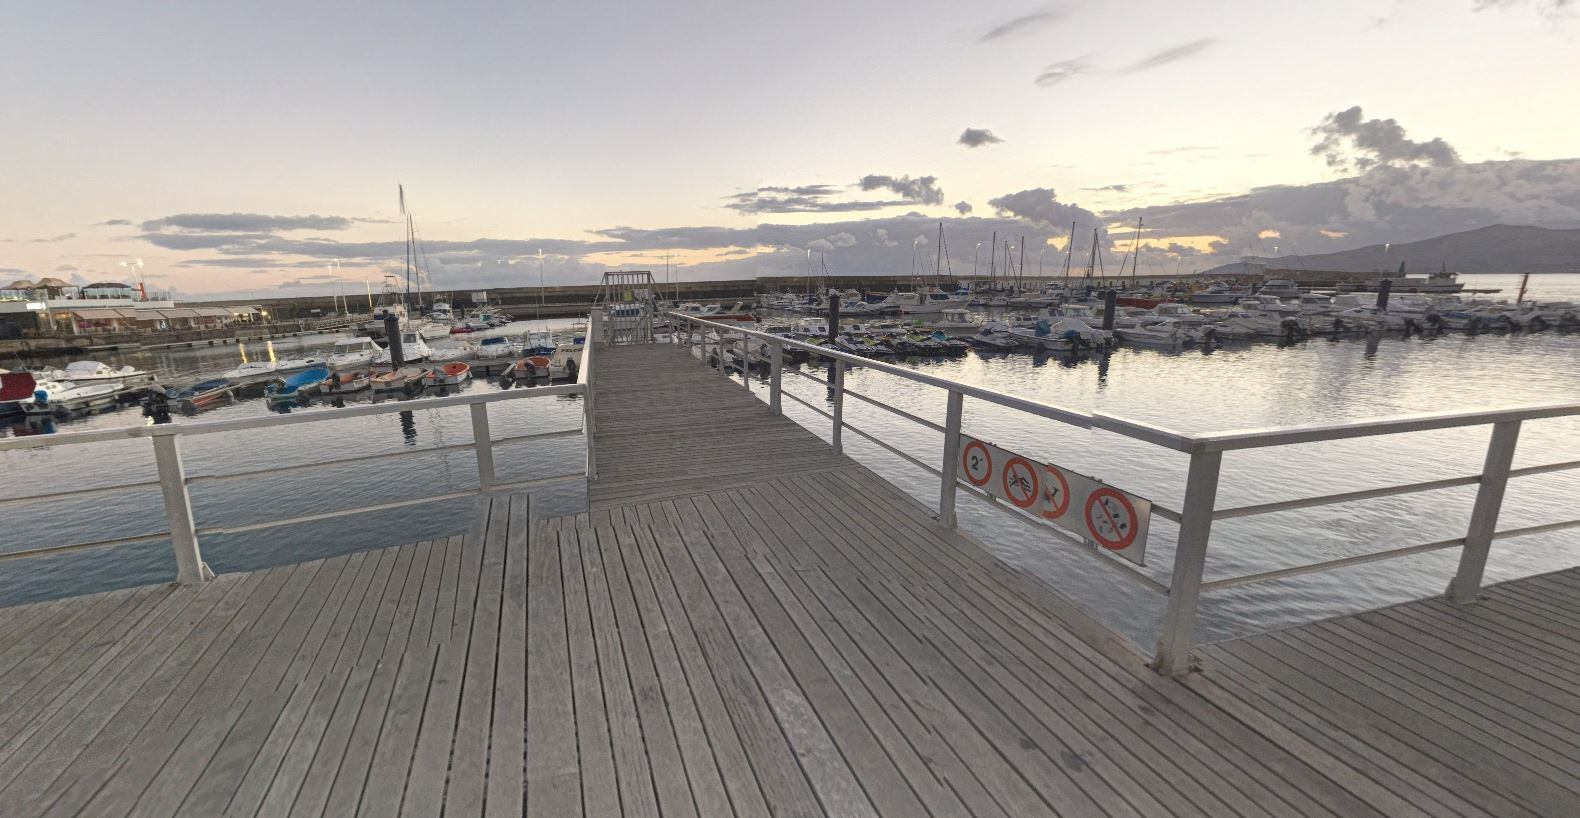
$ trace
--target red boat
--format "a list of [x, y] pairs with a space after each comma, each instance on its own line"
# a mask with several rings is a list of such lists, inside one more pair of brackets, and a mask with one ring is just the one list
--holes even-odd
[[1119, 296], [1116, 300], [1117, 304], [1121, 306], [1134, 307], [1146, 309], [1151, 309], [1169, 300], [1167, 298], [1159, 297], [1127, 296]]

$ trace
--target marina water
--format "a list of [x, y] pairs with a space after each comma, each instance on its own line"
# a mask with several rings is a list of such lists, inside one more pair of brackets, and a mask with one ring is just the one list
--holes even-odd
[[[1074, 359], [974, 352], [960, 359], [904, 362], [928, 374], [1085, 411], [1095, 410], [1193, 433], [1580, 399], [1580, 334], [1545, 334], [1314, 339], [1287, 346], [1263, 343], [1178, 352], [1128, 349]], [[320, 460], [465, 442], [471, 434], [465, 409], [445, 409], [189, 438], [182, 442], [189, 476], [278, 466], [270, 479], [195, 482], [191, 491], [199, 525], [229, 525], [459, 490], [476, 484], [472, 454], [451, 452], [305, 471], [296, 467]], [[1476, 487], [1466, 487], [1222, 521], [1215, 523], [1207, 566], [1208, 580], [1464, 535]], [[1224, 458], [1220, 508], [1475, 474], [1480, 470], [1490, 426], [1233, 452]], [[1450, 550], [1213, 592], [1204, 597], [1200, 636], [1208, 640], [1442, 592], [1459, 552]], [[967, 400], [964, 429], [975, 437], [1092, 476], [1172, 508], [1181, 506], [1186, 457], [1119, 436], [1075, 428]], [[1139, 641], [1152, 637], [1161, 599], [1124, 581], [1050, 532], [960, 493], [961, 526], [1006, 560], [1037, 575]], [[452, 501], [202, 540], [205, 558], [219, 573], [277, 565], [464, 532], [471, 521], [471, 501]], [[167, 580], [174, 568], [167, 543], [153, 543], [0, 563], [0, 605]], [[157, 487], [82, 499], [9, 506], [0, 551], [148, 533], [165, 527]], [[0, 454], [8, 497], [155, 479], [146, 439]], [[1510, 485], [1498, 527], [1511, 528], [1570, 518], [1580, 474], [1565, 472], [1516, 479]], [[1571, 530], [1494, 542], [1489, 583], [1580, 563], [1580, 544]], [[502, 446], [494, 454], [503, 481], [561, 474], [582, 457], [582, 442], [571, 437]], [[581, 409], [575, 397], [493, 404], [490, 415], [495, 437], [579, 427]], [[859, 401], [845, 401], [845, 421], [927, 462], [938, 462], [941, 435]], [[937, 389], [857, 368], [846, 375], [849, 388], [941, 423], [945, 399]], [[1580, 459], [1580, 422], [1562, 419], [1524, 423], [1515, 467]], [[937, 478], [848, 432], [845, 450], [928, 505], [937, 501]], [[98, 355], [101, 361], [192, 373], [225, 369], [239, 361], [234, 346], [194, 350]], [[1167, 583], [1176, 526], [1153, 517], [1146, 572]], [[1530, 299], [1580, 301], [1580, 275], [1531, 276]], [[586, 504], [581, 486], [557, 486], [541, 493], [544, 515], [573, 512]], [[134, 409], [60, 424], [61, 432], [142, 423]], [[259, 399], [204, 412], [201, 421], [268, 412]], [[1516, 276], [1461, 276], [1468, 288], [1496, 287], [1512, 299]], [[787, 374], [784, 388], [816, 403], [827, 399], [823, 386]], [[277, 342], [276, 352], [328, 349], [334, 335]], [[827, 439], [827, 421], [786, 400], [785, 412]], [[468, 390], [498, 388], [479, 379]]]

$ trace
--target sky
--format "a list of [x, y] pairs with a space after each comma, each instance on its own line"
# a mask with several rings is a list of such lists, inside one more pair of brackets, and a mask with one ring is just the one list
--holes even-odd
[[823, 264], [834, 274], [971, 271], [1004, 264], [1007, 237], [1012, 265], [1052, 270], [1088, 255], [1095, 229], [1105, 269], [1121, 265], [1142, 219], [1140, 267], [1146, 273], [1203, 269], [1252, 254], [1313, 253], [1422, 238], [1498, 222], [1580, 228], [1580, 93], [1580, 2], [1571, 0], [1373, 0], [1107, 3], [805, 2], [168, 3], [59, 1], [11, 5], [0, 38], [0, 279], [56, 277], [73, 281], [128, 280], [138, 258], [151, 289], [258, 296], [359, 292], [404, 267], [405, 232], [396, 192], [403, 185], [433, 285], [440, 290], [596, 281], [602, 269], [664, 269], [666, 255], [687, 280], [797, 274]]

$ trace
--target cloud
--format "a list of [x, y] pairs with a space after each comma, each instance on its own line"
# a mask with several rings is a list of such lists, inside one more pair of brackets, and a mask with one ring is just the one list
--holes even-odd
[[300, 216], [285, 216], [239, 213], [222, 214], [216, 213], [190, 213], [172, 215], [159, 219], [144, 221], [140, 227], [146, 232], [165, 231], [183, 231], [199, 233], [271, 233], [304, 230], [346, 230], [353, 224], [353, 220], [345, 217], [312, 215]]
[[1198, 55], [1215, 45], [1218, 41], [1214, 38], [1201, 38], [1157, 52], [1123, 69], [1128, 74], [1156, 69]]
[[1171, 155], [1183, 153], [1200, 152], [1214, 152], [1222, 149], [1218, 146], [1187, 145], [1177, 147], [1152, 150], [1146, 152], [1150, 155]]
[[79, 272], [80, 268], [70, 264], [61, 264], [55, 267], [55, 272], [60, 273], [70, 273]]
[[959, 201], [952, 206], [961, 216], [969, 215], [973, 210], [973, 206], [969, 202], [963, 201]]
[[1066, 17], [1066, 12], [1060, 7], [1050, 6], [1038, 11], [1025, 14], [995, 25], [980, 36], [977, 42], [985, 43], [1013, 36], [1024, 35], [1045, 27]]
[[855, 236], [847, 232], [841, 232], [827, 237], [826, 239], [834, 248], [842, 248], [854, 246], [857, 242]]
[[1040, 87], [1051, 87], [1075, 78], [1089, 71], [1090, 67], [1087, 58], [1079, 57], [1049, 64], [1034, 79], [1034, 84]]
[[861, 178], [858, 183], [861, 190], [868, 191], [886, 189], [900, 196], [908, 202], [932, 205], [942, 204], [944, 196], [942, 189], [938, 187], [934, 176], [925, 176], [914, 178], [908, 176], [896, 177], [884, 175], [868, 175]]
[[76, 238], [77, 234], [73, 232], [46, 238], [37, 238], [30, 240], [35, 243], [58, 243]]
[[1408, 138], [1404, 129], [1394, 118], [1364, 120], [1361, 107], [1357, 105], [1342, 111], [1332, 113], [1308, 132], [1320, 140], [1309, 149], [1312, 155], [1322, 156], [1330, 167], [1363, 171], [1378, 165], [1416, 165], [1453, 166], [1461, 163], [1457, 151], [1440, 137], [1426, 142], [1417, 142]]
[[1086, 191], [1097, 192], [1116, 192], [1120, 193], [1127, 192], [1132, 186], [1131, 184], [1122, 183], [1118, 184], [1113, 184], [1097, 187], [1082, 188]]
[[1504, 10], [1528, 7], [1534, 8], [1543, 15], [1552, 19], [1558, 19], [1570, 13], [1577, 5], [1576, 0], [1475, 0], [1472, 4], [1472, 10], [1477, 12], [1489, 10]]
[[906, 200], [856, 200], [835, 198], [842, 195], [842, 190], [834, 185], [818, 184], [798, 186], [766, 186], [726, 197], [725, 207], [746, 214], [813, 212], [831, 213], [868, 211], [907, 204]]
[[990, 144], [1003, 143], [1003, 139], [996, 136], [988, 129], [977, 129], [968, 127], [962, 133], [956, 142], [969, 148], [975, 148]]
[[990, 199], [988, 203], [1001, 216], [1006, 215], [1025, 220], [1044, 227], [1055, 228], [1073, 220], [1095, 222], [1097, 217], [1093, 212], [1072, 204], [1058, 202], [1055, 191], [1050, 188], [1033, 188]]
[[130, 226], [132, 222], [126, 219], [111, 219], [106, 221], [95, 223], [92, 227]]

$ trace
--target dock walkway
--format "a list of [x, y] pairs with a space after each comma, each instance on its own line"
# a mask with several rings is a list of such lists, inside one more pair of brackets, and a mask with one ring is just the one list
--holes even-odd
[[1177, 680], [1154, 674], [1134, 646], [1034, 579], [935, 521], [927, 509], [673, 346], [600, 347], [594, 372], [597, 478], [587, 513], [532, 522], [526, 497], [491, 497], [469, 535], [222, 578], [198, 587], [148, 587], [6, 609], [0, 637], [0, 803], [29, 805], [22, 814], [581, 815], [1568, 815], [1580, 798], [1580, 570], [1489, 587], [1481, 604], [1463, 610], [1432, 599], [1200, 648], [1202, 671]]

